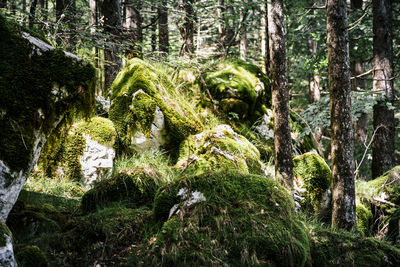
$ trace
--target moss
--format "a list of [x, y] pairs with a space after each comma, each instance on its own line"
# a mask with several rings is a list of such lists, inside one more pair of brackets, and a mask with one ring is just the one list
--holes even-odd
[[[207, 88], [210, 92], [215, 100], [220, 101], [220, 105], [223, 111], [227, 112], [233, 112], [238, 114], [240, 118], [247, 118], [254, 121], [264, 113], [262, 110], [262, 106], [266, 104], [271, 108], [271, 93], [267, 76], [262, 72], [260, 68], [254, 65], [250, 64], [238, 59], [231, 59], [216, 63], [211, 69], [202, 74]], [[200, 87], [205, 87], [200, 77], [199, 81]]]
[[[164, 186], [157, 192], [154, 203], [154, 213], [156, 220], [164, 223], [158, 234], [138, 248], [139, 253], [135, 253], [131, 257], [140, 265], [158, 265], [162, 263], [164, 266], [189, 265], [210, 266], [215, 265], [238, 266], [304, 266], [308, 258], [309, 248], [308, 238], [303, 224], [294, 217], [294, 207], [291, 198], [285, 189], [273, 180], [261, 176], [227, 172], [207, 173], [197, 176], [185, 176], [168, 185]], [[173, 207], [177, 208], [175, 212], [170, 213]], [[196, 195], [199, 202], [194, 201]]]
[[332, 175], [329, 167], [324, 160], [324, 159], [317, 154], [312, 152], [311, 152], [298, 156], [293, 159], [294, 167], [293, 172], [295, 177], [295, 181], [298, 187], [305, 189], [304, 196], [304, 200], [302, 201], [302, 205], [306, 210], [310, 208], [318, 215], [321, 211], [321, 202], [324, 196], [330, 188], [331, 184], [331, 177]]
[[119, 202], [121, 201], [127, 204], [130, 204], [136, 207], [143, 205], [151, 205], [157, 188], [160, 186], [162, 178], [160, 177], [160, 173], [154, 169], [126, 169], [107, 179], [103, 180], [98, 183], [82, 197], [82, 207], [83, 211], [88, 212], [92, 211], [99, 207], [111, 202]]
[[11, 233], [9, 229], [5, 223], [1, 222], [0, 223], [0, 247], [2, 247], [6, 246], [6, 242], [7, 242], [6, 236], [7, 236], [11, 237]]
[[42, 251], [37, 246], [27, 245], [17, 245], [15, 248], [15, 256], [19, 266], [24, 267], [49, 267], [50, 265], [46, 257]]
[[32, 153], [36, 139], [35, 133], [40, 132], [49, 135], [59, 120], [64, 117], [63, 123], [69, 123], [77, 113], [84, 114], [92, 113], [94, 105], [94, 86], [95, 72], [93, 67], [83, 62], [66, 56], [62, 50], [58, 49], [44, 52], [40, 55], [34, 52], [29, 41], [21, 36], [22, 29], [6, 20], [3, 16], [0, 16], [0, 44], [2, 48], [0, 52], [0, 94], [4, 97], [0, 98], [0, 129], [0, 138], [3, 144], [0, 148], [0, 160], [4, 161], [13, 171], [23, 170], [27, 168], [32, 158]]
[[320, 228], [318, 229], [313, 229], [309, 231], [311, 243], [311, 252], [312, 266], [399, 266], [400, 262], [400, 251], [396, 248], [384, 242], [369, 238], [362, 237], [353, 233], [342, 231], [335, 231], [331, 229]]
[[212, 170], [237, 170], [246, 173], [263, 174], [263, 166], [260, 160], [260, 155], [256, 147], [249, 142], [246, 138], [237, 134], [227, 125], [219, 125], [212, 130], [206, 131], [199, 134], [190, 136], [181, 144], [178, 161], [176, 167], [182, 171], [199, 174]]
[[118, 75], [112, 86], [111, 104], [109, 117], [114, 123], [124, 150], [129, 151], [131, 138], [138, 130], [143, 131], [148, 134], [154, 119], [154, 113], [156, 106], [160, 108], [164, 116], [166, 129], [168, 133], [166, 148], [173, 149], [187, 136], [201, 131], [203, 127], [196, 114], [188, 102], [183, 98], [181, 93], [177, 90], [177, 86], [170, 80], [167, 73], [156, 67], [146, 62], [139, 59], [131, 59], [127, 65]]
[[398, 207], [393, 213], [393, 214], [389, 219], [388, 231], [386, 237], [387, 240], [393, 243], [398, 247], [400, 247], [400, 210]]
[[77, 123], [74, 127], [76, 133], [85, 134], [90, 136], [94, 140], [103, 145], [112, 146], [114, 143], [116, 138], [116, 134], [114, 126], [112, 122], [106, 118], [98, 117], [94, 117], [88, 121], [84, 121]]
[[372, 213], [368, 208], [361, 204], [357, 204], [356, 206], [357, 224], [357, 230], [360, 234], [364, 236], [368, 236], [371, 235], [372, 226], [373, 222], [373, 218]]

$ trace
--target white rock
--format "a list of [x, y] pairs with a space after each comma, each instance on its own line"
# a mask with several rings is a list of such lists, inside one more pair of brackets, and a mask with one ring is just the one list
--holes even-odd
[[6, 244], [4, 247], [0, 247], [0, 266], [5, 267], [16, 267], [18, 266], [14, 257], [14, 255], [11, 237], [5, 234], [4, 233], [4, 237], [6, 238]]
[[254, 128], [255, 132], [262, 136], [263, 138], [267, 140], [273, 138], [274, 138], [274, 134], [273, 129], [271, 129], [269, 128], [269, 124], [271, 120], [273, 115], [272, 110], [267, 110], [267, 113], [262, 116], [260, 123], [256, 126]]

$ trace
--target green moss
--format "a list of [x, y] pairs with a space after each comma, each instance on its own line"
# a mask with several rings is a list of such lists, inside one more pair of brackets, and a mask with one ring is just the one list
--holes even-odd
[[88, 135], [93, 139], [99, 143], [105, 145], [112, 146], [114, 143], [116, 138], [116, 134], [114, 126], [112, 122], [106, 118], [100, 117], [94, 117], [88, 121], [84, 121], [77, 123], [74, 127], [76, 133], [84, 134]]
[[154, 169], [126, 169], [107, 179], [103, 180], [98, 183], [82, 197], [82, 207], [83, 211], [88, 212], [95, 210], [97, 207], [102, 206], [110, 202], [123, 202], [137, 207], [143, 205], [151, 205], [154, 196], [157, 189], [161, 184], [162, 179], [159, 172]]
[[195, 112], [187, 101], [183, 97], [181, 93], [176, 89], [179, 87], [172, 82], [164, 71], [146, 62], [139, 59], [131, 59], [127, 65], [118, 75], [112, 86], [112, 93], [111, 97], [112, 103], [110, 108], [109, 117], [114, 123], [123, 147], [122, 150], [129, 151], [131, 138], [138, 130], [148, 134], [154, 119], [154, 112], [158, 106], [164, 115], [166, 129], [168, 137], [166, 147], [173, 150], [183, 139], [189, 135], [201, 131], [203, 127]]
[[357, 224], [357, 231], [364, 236], [369, 236], [371, 233], [373, 221], [373, 218], [372, 213], [368, 208], [361, 204], [357, 204], [356, 206]]
[[260, 155], [256, 147], [249, 142], [246, 138], [237, 134], [227, 125], [219, 125], [212, 130], [206, 131], [199, 134], [190, 136], [181, 144], [178, 161], [176, 167], [182, 171], [199, 174], [213, 170], [237, 170], [244, 173], [263, 174], [263, 167], [260, 161]]
[[329, 167], [324, 160], [324, 159], [317, 154], [312, 152], [310, 152], [302, 155], [298, 156], [293, 159], [294, 167], [293, 171], [297, 187], [305, 189], [304, 196], [304, 200], [302, 201], [302, 205], [306, 210], [310, 208], [317, 214], [321, 213], [320, 206], [321, 202], [324, 196], [329, 189], [331, 185], [331, 177], [332, 175]]
[[2, 247], [6, 246], [6, 241], [7, 243], [6, 236], [7, 236], [11, 237], [11, 233], [9, 229], [5, 223], [1, 222], [0, 223], [0, 247]]
[[311, 252], [312, 266], [399, 266], [400, 262], [400, 251], [396, 248], [384, 242], [369, 238], [362, 237], [353, 233], [342, 231], [335, 231], [331, 229], [319, 228], [308, 231], [309, 232], [311, 243]]
[[[158, 234], [136, 250], [140, 252], [145, 248], [142, 253], [135, 253], [132, 257], [140, 265], [158, 265], [162, 263], [165, 266], [188, 265], [210, 266], [215, 265], [238, 266], [304, 266], [308, 258], [309, 246], [307, 235], [303, 224], [294, 217], [294, 207], [291, 198], [285, 189], [273, 180], [261, 176], [227, 172], [207, 173], [197, 176], [185, 176], [174, 182], [161, 188], [157, 193], [154, 203], [154, 213], [156, 220], [164, 223]], [[197, 203], [191, 198], [197, 195], [200, 199]], [[176, 211], [171, 213], [172, 207], [176, 207]], [[172, 217], [168, 218], [170, 212]]]
[[3, 16], [0, 16], [0, 44], [2, 48], [0, 52], [0, 95], [4, 96], [0, 100], [0, 138], [3, 144], [0, 148], [0, 160], [4, 161], [14, 172], [27, 168], [32, 158], [36, 131], [49, 135], [58, 121], [64, 117], [61, 124], [70, 122], [77, 113], [89, 114], [93, 111], [94, 103], [94, 86], [95, 72], [93, 67], [83, 62], [66, 56], [62, 50], [57, 49], [44, 52], [40, 55], [34, 52], [29, 41], [21, 36], [22, 29], [6, 20]]
[[[264, 112], [262, 110], [262, 106], [266, 104], [271, 108], [271, 93], [267, 76], [262, 72], [260, 68], [254, 65], [250, 64], [238, 59], [231, 59], [216, 63], [211, 69], [202, 74], [207, 87], [215, 100], [220, 101], [220, 105], [223, 111], [227, 112], [233, 112], [239, 115], [240, 118], [246, 118], [254, 120], [261, 116]], [[205, 86], [199, 78], [199, 83], [201, 87]]]
[[75, 134], [68, 135], [67, 139], [64, 146], [65, 152], [63, 155], [63, 161], [65, 168], [65, 174], [70, 180], [77, 181], [81, 181], [83, 176], [81, 163], [80, 162], [80, 158], [83, 154], [85, 147], [86, 143], [86, 139], [81, 134], [77, 133]]
[[393, 213], [393, 214], [389, 219], [388, 231], [386, 237], [387, 240], [394, 243], [397, 247], [400, 247], [400, 210], [398, 207]]
[[46, 257], [42, 251], [37, 246], [27, 245], [17, 245], [15, 248], [15, 256], [19, 266], [24, 267], [49, 267], [50, 265]]

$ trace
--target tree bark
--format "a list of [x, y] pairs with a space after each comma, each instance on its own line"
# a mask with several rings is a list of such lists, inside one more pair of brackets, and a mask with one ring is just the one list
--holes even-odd
[[142, 17], [140, 13], [142, 6], [141, 1], [135, 0], [130, 0], [125, 6], [125, 25], [124, 25], [128, 32], [128, 36], [130, 36], [132, 43], [131, 51], [129, 51], [135, 55], [132, 56], [137, 56], [141, 54], [142, 50], [143, 35], [142, 26]]
[[240, 52], [240, 57], [243, 61], [244, 60], [246, 59], [247, 51], [247, 30], [246, 25], [244, 22], [244, 12], [247, 12], [245, 11], [241, 11], [241, 20], [242, 20], [244, 24], [242, 26], [241, 24], [240, 33], [240, 44], [239, 48]]
[[265, 2], [265, 4], [263, 4], [265, 9], [264, 17], [265, 23], [265, 44], [264, 42], [265, 48], [265, 55], [262, 56], [264, 56], [265, 72], [266, 73], [268, 77], [270, 77], [270, 73], [269, 69], [270, 63], [270, 56], [269, 45], [269, 41], [268, 22], [268, 2]]
[[[367, 138], [368, 115], [367, 113], [363, 112], [360, 115], [360, 116], [356, 122], [354, 122], [354, 140], [355, 144], [362, 145], [362, 147]], [[364, 73], [365, 72], [364, 63], [363, 63], [361, 58], [356, 58], [352, 72], [353, 76], [357, 76]], [[366, 89], [365, 88], [365, 80], [362, 78], [355, 78], [352, 82], [352, 90]]]
[[184, 0], [185, 18], [184, 25], [183, 30], [184, 28], [184, 34], [183, 32], [182, 36], [184, 40], [183, 50], [183, 54], [186, 54], [190, 56], [194, 53], [194, 30], [195, 12], [193, 7], [194, 3], [194, 0]]
[[357, 9], [361, 9], [363, 4], [363, 0], [351, 0], [351, 7]]
[[268, 5], [268, 26], [271, 62], [270, 63], [270, 73], [272, 92], [272, 101], [274, 117], [274, 121], [275, 169], [275, 177], [291, 191], [293, 187], [293, 173], [292, 150], [291, 136], [289, 120], [289, 99], [288, 82], [287, 78], [284, 30], [283, 0], [272, 0]]
[[327, 36], [328, 58], [328, 66], [330, 97], [331, 133], [332, 182], [332, 200], [333, 204], [332, 217], [332, 226], [349, 230], [356, 228], [355, 196], [354, 173], [354, 156], [351, 107], [351, 99], [350, 94], [351, 90], [350, 73], [348, 28], [346, 0], [328, 0], [326, 12], [327, 18]]
[[393, 84], [393, 56], [392, 33], [392, 7], [391, 0], [377, 0], [373, 2], [373, 46], [374, 56], [373, 63], [374, 67], [373, 84], [373, 89], [383, 98], [374, 106], [373, 119], [374, 130], [380, 127], [377, 131], [372, 144], [372, 177], [376, 178], [394, 166], [394, 140], [395, 134], [394, 111], [388, 108], [387, 104], [393, 104], [394, 93]]
[[29, 29], [32, 29], [34, 24], [35, 18], [36, 8], [37, 4], [37, 0], [32, 0], [31, 3], [29, 14], [29, 18], [28, 23], [29, 21], [28, 25]]
[[[153, 53], [157, 51], [157, 23], [153, 23], [151, 27], [151, 45], [152, 51]], [[155, 15], [153, 17], [153, 22], [158, 17], [157, 13], [157, 9], [153, 6], [152, 7], [152, 11], [154, 11]]]
[[159, 22], [158, 26], [159, 34], [159, 47], [160, 55], [163, 56], [167, 56], [169, 53], [169, 39], [168, 18], [168, 12], [167, 1], [162, 1], [160, 6], [158, 8]]
[[122, 60], [118, 55], [120, 51], [118, 43], [118, 39], [120, 35], [121, 25], [122, 27], [121, 19], [121, 15], [120, 0], [103, 0], [101, 10], [104, 17], [104, 32], [109, 35], [108, 42], [112, 42], [112, 44], [108, 44], [104, 49], [104, 57], [105, 61], [104, 66], [104, 89], [106, 90], [105, 95], [107, 96], [109, 92], [107, 91], [110, 89], [113, 82], [120, 69], [122, 64]]

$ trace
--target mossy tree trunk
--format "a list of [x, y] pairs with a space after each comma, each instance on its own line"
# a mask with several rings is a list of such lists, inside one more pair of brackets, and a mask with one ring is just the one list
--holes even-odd
[[332, 226], [347, 229], [352, 229], [356, 227], [355, 192], [354, 177], [353, 138], [350, 90], [351, 92], [350, 72], [348, 28], [346, 0], [328, 0], [326, 12], [327, 20], [328, 73], [329, 75], [330, 99], [331, 131], [332, 182], [332, 200], [333, 204], [332, 217]]
[[394, 164], [394, 140], [395, 134], [394, 111], [387, 106], [393, 104], [394, 93], [393, 84], [393, 56], [392, 33], [392, 7], [391, 0], [377, 0], [373, 2], [373, 46], [374, 56], [373, 63], [374, 67], [373, 84], [373, 89], [383, 98], [374, 106], [373, 119], [374, 130], [378, 128], [372, 144], [372, 176], [375, 178], [392, 168]]
[[158, 29], [159, 47], [159, 51], [162, 56], [167, 56], [169, 53], [169, 39], [168, 18], [168, 12], [167, 1], [161, 1], [161, 3], [159, 7], [158, 8], [158, 14], [159, 18], [158, 23]]
[[121, 24], [121, 17], [120, 0], [105, 0], [102, 2], [102, 6], [101, 10], [104, 17], [104, 32], [108, 34], [109, 38], [108, 42], [113, 43], [108, 45], [104, 48], [104, 76], [105, 80], [104, 89], [106, 90], [105, 95], [108, 94], [107, 90], [109, 90], [116, 76], [120, 70], [122, 63], [121, 59], [118, 55], [120, 49], [117, 43], [120, 36]]
[[268, 5], [268, 28], [269, 36], [270, 66], [269, 70], [270, 74], [272, 90], [272, 103], [274, 115], [274, 134], [275, 156], [275, 173], [276, 179], [280, 180], [289, 190], [292, 190], [293, 184], [293, 172], [292, 149], [289, 114], [289, 95], [286, 65], [285, 40], [284, 35], [284, 25], [283, 0], [273, 0]]

